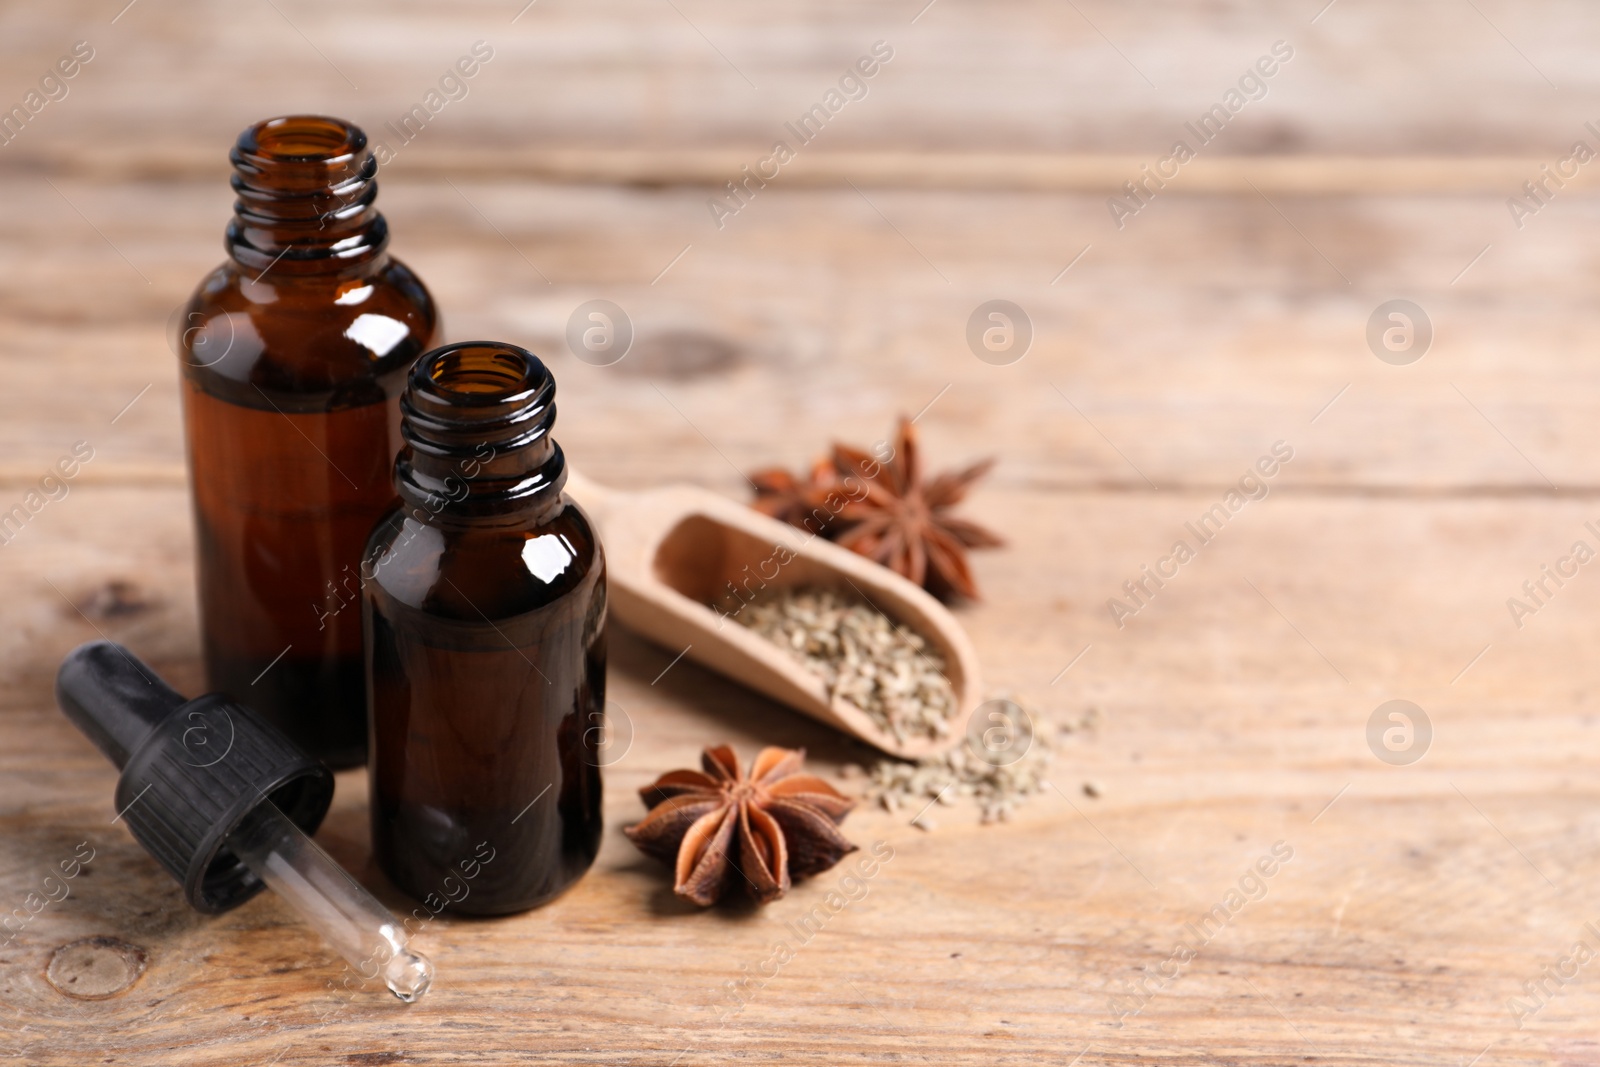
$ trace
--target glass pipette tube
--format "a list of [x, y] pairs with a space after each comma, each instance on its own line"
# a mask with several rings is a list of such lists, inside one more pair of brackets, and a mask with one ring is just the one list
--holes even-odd
[[425, 995], [435, 974], [430, 960], [409, 948], [407, 932], [391, 913], [271, 802], [265, 799], [226, 837], [227, 847], [336, 949], [361, 979], [380, 978], [400, 1000], [410, 1003]]

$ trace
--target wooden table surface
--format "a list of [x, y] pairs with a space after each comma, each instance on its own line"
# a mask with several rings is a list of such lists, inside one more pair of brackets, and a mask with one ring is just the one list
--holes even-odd
[[[1600, 202], [1586, 166], [1518, 228], [1506, 200], [1595, 134], [1600, 13], [1571, 2], [1372, 3], [844, 2], [756, 5], [720, 0], [425, 4], [78, 0], [0, 7], [0, 103], [18, 100], [59, 55], [88, 40], [96, 56], [0, 155], [0, 511], [23, 501], [56, 459], [84, 440], [95, 458], [0, 551], [0, 911], [22, 910], [59, 864], [92, 848], [94, 859], [0, 951], [0, 1058], [27, 1064], [722, 1063], [1600, 1065], [1600, 877], [1594, 566], [1553, 584], [1520, 619], [1506, 605], [1581, 542], [1600, 548], [1600, 381], [1593, 369]], [[684, 661], [613, 628], [610, 680], [635, 739], [606, 775], [606, 836], [594, 870], [556, 904], [504, 921], [433, 920], [422, 934], [440, 977], [419, 1005], [342, 991], [338, 959], [270, 895], [219, 918], [198, 917], [113, 818], [113, 771], [53, 706], [54, 667], [73, 645], [104, 635], [131, 645], [185, 691], [200, 685], [187, 495], [168, 317], [217, 259], [230, 204], [225, 150], [248, 121], [296, 109], [344, 114], [375, 131], [404, 114], [479, 39], [495, 58], [383, 171], [381, 200], [399, 254], [433, 287], [453, 338], [505, 338], [547, 355], [561, 387], [560, 442], [592, 477], [624, 487], [686, 480], [742, 497], [741, 470], [804, 462], [831, 439], [870, 442], [916, 411], [934, 464], [1001, 457], [968, 509], [1012, 542], [975, 560], [986, 601], [962, 610], [992, 686], [1016, 690], [1057, 721], [1099, 710], [1099, 727], [1064, 739], [1044, 792], [1002, 826], [944, 807], [931, 834], [869, 807], [845, 823], [855, 841], [892, 850], [865, 890], [801, 945], [790, 925], [824, 903], [844, 872], [825, 874], [764, 909], [692, 910], [620, 832], [642, 812], [635, 789], [712, 743], [805, 745], [827, 775], [865, 754], [834, 735]], [[859, 99], [720, 230], [705, 204], [880, 39], [896, 51]], [[1106, 202], [1280, 39], [1296, 51], [1223, 134], [1119, 231]], [[1108, 604], [1280, 440], [1294, 453], [1269, 485], [1120, 629]], [[639, 331], [635, 351], [613, 368], [580, 364], [561, 341], [571, 310], [594, 297], [620, 303]], [[409, 908], [369, 862], [363, 772], [345, 772], [320, 842], [388, 903]], [[964, 336], [973, 309], [999, 297], [1023, 307], [1035, 334], [1025, 358], [1003, 367], [976, 359]], [[1420, 361], [1391, 366], [1368, 350], [1368, 317], [1396, 297], [1422, 306], [1435, 335]], [[1393, 766], [1368, 746], [1368, 718], [1392, 698], [1420, 705], [1433, 729], [1423, 757]], [[56, 965], [115, 992], [101, 1000], [64, 995], [45, 977], [58, 948], [100, 936]], [[794, 958], [741, 993], [783, 940]], [[136, 981], [114, 981], [125, 952], [143, 960]]]

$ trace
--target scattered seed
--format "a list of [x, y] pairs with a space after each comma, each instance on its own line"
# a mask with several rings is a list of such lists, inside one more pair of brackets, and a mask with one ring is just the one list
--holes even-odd
[[[959, 798], [967, 798], [978, 808], [981, 824], [1004, 822], [1035, 794], [1047, 788], [1045, 775], [1067, 733], [1091, 730], [1097, 713], [1090, 709], [1068, 732], [1057, 729], [1054, 715], [1047, 715], [1026, 699], [1010, 692], [990, 695], [1018, 703], [1033, 724], [1033, 741], [1024, 754], [1013, 763], [995, 766], [963, 743], [947, 752], [914, 762], [883, 758], [858, 772], [865, 785], [866, 796], [892, 812], [937, 800], [943, 807], [957, 804]], [[1084, 788], [1089, 796], [1100, 796], [1098, 783], [1088, 782]], [[920, 829], [931, 832], [932, 826], [912, 821]]]

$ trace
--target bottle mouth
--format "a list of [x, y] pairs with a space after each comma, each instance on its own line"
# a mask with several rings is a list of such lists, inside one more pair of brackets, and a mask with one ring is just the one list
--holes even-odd
[[335, 166], [352, 162], [367, 146], [366, 134], [357, 126], [335, 118], [312, 115], [294, 115], [263, 120], [246, 129], [238, 138], [237, 149], [240, 154], [267, 164], [316, 164]]
[[440, 347], [425, 353], [414, 366], [402, 401], [403, 429], [421, 440], [446, 445], [483, 437], [506, 442], [525, 435], [536, 437], [547, 431], [554, 418], [554, 381], [544, 363], [530, 352], [514, 344], [484, 341], [464, 341]]
[[436, 394], [438, 399], [455, 406], [480, 406], [518, 403], [534, 395], [549, 376], [540, 359], [518, 346], [493, 342], [465, 342], [438, 348], [420, 361], [412, 382], [424, 391]]

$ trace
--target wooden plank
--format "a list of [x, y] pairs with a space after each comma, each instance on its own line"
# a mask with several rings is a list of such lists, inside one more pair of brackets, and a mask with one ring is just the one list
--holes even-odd
[[97, 53], [64, 100], [48, 105], [8, 154], [89, 142], [138, 140], [214, 152], [263, 110], [332, 110], [376, 130], [406, 115], [477, 40], [494, 49], [494, 57], [400, 155], [520, 146], [675, 149], [687, 146], [764, 148], [881, 39], [896, 51], [862, 99], [846, 105], [824, 134], [831, 148], [861, 151], [895, 148], [1148, 154], [1163, 151], [1280, 40], [1296, 51], [1213, 147], [1230, 154], [1403, 155], [1506, 154], [1553, 160], [1600, 110], [1584, 63], [1600, 31], [1600, 14], [1579, 0], [1550, 0], [1534, 5], [1480, 0], [1478, 12], [1447, 4], [1339, 4], [1222, 2], [1198, 6], [1173, 0], [1131, 8], [1099, 0], [1070, 5], [1020, 0], [975, 5], [899, 0], [768, 5], [758, 13], [731, 0], [691, 0], [673, 5], [630, 2], [476, 0], [443, 10], [365, 2], [329, 6], [297, 0], [246, 8], [196, 0], [135, 6], [112, 22], [103, 5], [73, 0], [42, 14], [7, 12], [0, 43], [10, 77], [5, 99], [15, 101], [76, 40], [89, 40]]
[[[1298, 448], [1283, 485], [1314, 492], [1593, 492], [1597, 391], [1585, 355], [1597, 342], [1587, 312], [1600, 268], [1581, 236], [1600, 221], [1600, 200], [1576, 191], [1516, 230], [1498, 196], [1160, 197], [1117, 231], [1101, 198], [1086, 195], [770, 188], [718, 231], [705, 208], [705, 192], [463, 181], [385, 184], [383, 196], [399, 253], [434, 287], [451, 336], [513, 339], [548, 357], [561, 386], [561, 440], [595, 477], [628, 486], [687, 479], [742, 493], [739, 473], [774, 462], [801, 464], [833, 438], [869, 443], [888, 430], [892, 414], [923, 409], [937, 462], [998, 452], [1008, 484], [1132, 490], [1227, 484], [1276, 438]], [[216, 259], [230, 198], [219, 182], [103, 184], [14, 178], [0, 182], [15, 221], [0, 239], [0, 313], [9, 340], [11, 387], [0, 429], [0, 481], [15, 497], [79, 438], [99, 449], [85, 478], [176, 483], [182, 478], [174, 358], [163, 337], [168, 318]], [[565, 322], [580, 303], [601, 296], [619, 303], [636, 323], [639, 345], [616, 367], [587, 367], [565, 351]], [[1366, 322], [1380, 303], [1401, 296], [1421, 303], [1436, 326], [1431, 352], [1411, 367], [1381, 363], [1366, 346]], [[1022, 305], [1035, 327], [1031, 351], [1011, 367], [981, 363], [967, 346], [967, 320], [980, 303], [1001, 296]]]
[[[1214, 497], [986, 491], [975, 502], [1015, 543], [978, 561], [991, 602], [965, 615], [992, 677], [1067, 716], [1100, 707], [1101, 728], [1065, 739], [1047, 792], [1004, 827], [978, 827], [970, 810], [941, 807], [933, 834], [908, 827], [909, 814], [862, 810], [845, 824], [858, 842], [887, 841], [895, 857], [735, 1014], [725, 985], [759, 966], [837, 881], [827, 874], [762, 912], [685, 910], [618, 830], [641, 812], [632, 790], [711, 740], [804, 744], [830, 775], [857, 752], [830, 732], [683, 663], [651, 686], [672, 655], [616, 633], [612, 693], [636, 727], [633, 749], [607, 772], [607, 835], [595, 870], [553, 906], [495, 923], [435, 919], [424, 936], [441, 969], [437, 988], [417, 1007], [339, 993], [337, 960], [270, 898], [213, 921], [186, 912], [176, 891], [111, 820], [111, 772], [51, 706], [50, 667], [70, 645], [102, 632], [131, 643], [184, 687], [198, 676], [183, 494], [174, 490], [86, 488], [40, 521], [39, 537], [0, 552], [13, 626], [1, 645], [0, 900], [20, 902], [53, 860], [87, 839], [97, 856], [69, 899], [42, 912], [0, 956], [9, 1052], [30, 1063], [169, 1063], [177, 1047], [189, 1063], [470, 1062], [668, 1063], [729, 1057], [869, 1064], [904, 1054], [960, 1063], [1081, 1062], [1282, 1063], [1329, 1056], [1351, 1064], [1465, 1063], [1491, 1042], [1499, 1064], [1584, 1063], [1600, 994], [1574, 981], [1519, 1031], [1505, 1003], [1597, 920], [1582, 894], [1596, 872], [1593, 786], [1581, 760], [1595, 728], [1583, 694], [1600, 681], [1586, 647], [1591, 596], [1581, 578], [1518, 632], [1506, 617], [1502, 599], [1581, 529], [1591, 505], [1535, 500], [1510, 516], [1499, 501], [1271, 498], [1249, 507], [1122, 631], [1112, 626], [1102, 601]], [[1280, 839], [1295, 853], [1253, 901], [1119, 1029], [1110, 1007]], [[40, 976], [55, 947], [91, 934], [117, 937], [148, 950], [148, 970], [126, 994], [101, 1001], [69, 1001]], [[1369, 753], [1363, 727], [1374, 706], [1398, 695], [1422, 704], [1436, 729], [1431, 751], [1411, 767], [1385, 767]], [[404, 905], [367, 861], [362, 771], [344, 773], [323, 843], [392, 904]], [[117, 580], [136, 609], [97, 610], [93, 592]], [[1088, 642], [1094, 648], [1053, 688], [1048, 680]], [[1104, 795], [1090, 800], [1077, 787], [1092, 778]], [[1493, 647], [1451, 684], [1484, 642]], [[1041, 575], [1039, 559], [1071, 559]], [[90, 611], [82, 618], [50, 584]]]
[[[784, 187], [839, 187], [1080, 192], [1123, 196], [1127, 181], [1146, 181], [1146, 168], [1161, 160], [1167, 146], [1153, 155], [1021, 152], [853, 151], [807, 148], [779, 170], [774, 182]], [[1543, 178], [1544, 158], [1530, 157], [1418, 157], [1222, 155], [1196, 158], [1179, 168], [1166, 167], [1173, 193], [1364, 194], [1463, 193], [1517, 194], [1524, 182]], [[383, 174], [386, 181], [460, 179], [638, 186], [710, 186], [716, 196], [729, 180], [744, 180], [743, 170], [773, 156], [768, 144], [751, 148], [619, 149], [588, 147], [462, 147], [418, 153], [393, 162]], [[227, 180], [226, 152], [218, 146], [75, 142], [0, 158], [0, 171], [40, 173], [86, 181]], [[1576, 169], [1553, 193], [1593, 189], [1600, 181], [1600, 171]], [[1150, 183], [1150, 190], [1167, 191], [1168, 182]], [[747, 188], [760, 191], [766, 183], [753, 183]]]

